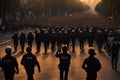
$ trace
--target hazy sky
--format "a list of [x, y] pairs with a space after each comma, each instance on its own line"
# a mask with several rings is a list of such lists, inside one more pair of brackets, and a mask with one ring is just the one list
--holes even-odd
[[93, 11], [94, 9], [97, 4], [98, 3], [102, 0], [79, 0], [86, 3], [92, 8]]

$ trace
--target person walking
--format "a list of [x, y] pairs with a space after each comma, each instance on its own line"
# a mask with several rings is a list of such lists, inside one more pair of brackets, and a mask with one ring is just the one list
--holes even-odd
[[112, 69], [113, 69], [117, 70], [118, 60], [119, 52], [120, 44], [117, 39], [118, 38], [114, 38], [113, 42], [111, 44], [110, 50], [111, 48], [110, 52], [111, 50], [111, 54], [112, 60], [111, 61]]
[[29, 31], [28, 36], [27, 34], [27, 38], [28, 46], [32, 48], [32, 44], [34, 39], [34, 34], [33, 36], [32, 31]]
[[82, 63], [82, 68], [87, 72], [87, 76], [86, 80], [96, 80], [97, 78], [97, 73], [101, 68], [101, 64], [98, 59], [94, 57], [95, 54], [96, 56], [95, 51], [93, 47], [90, 47], [89, 52], [88, 52], [90, 56], [84, 60], [83, 65]]
[[42, 34], [38, 28], [35, 33], [35, 37], [36, 47], [37, 52], [35, 53], [40, 53], [41, 44], [42, 40]]
[[20, 36], [20, 39], [21, 51], [24, 52], [25, 43], [27, 40], [26, 41], [26, 36], [23, 30]]
[[14, 52], [18, 51], [17, 50], [19, 37], [18, 38], [18, 33], [16, 32], [15, 31], [13, 36], [12, 36], [14, 48]]
[[37, 61], [36, 56], [32, 54], [31, 49], [31, 47], [28, 47], [26, 48], [27, 54], [25, 54], [22, 58], [21, 63], [24, 67], [26, 71], [27, 75], [27, 80], [34, 80], [33, 78], [34, 70], [34, 66], [35, 68], [36, 64], [39, 72], [41, 71], [40, 68], [39, 62]]
[[18, 64], [18, 63], [15, 57], [11, 56], [11, 46], [7, 46], [5, 50], [6, 54], [1, 60], [0, 63], [0, 68], [1, 66], [4, 72], [4, 74], [5, 80], [14, 80], [14, 76], [16, 72], [17, 75], [19, 73]]
[[[71, 55], [67, 53], [67, 46], [63, 46], [62, 49], [63, 53], [58, 52], [60, 51], [59, 48], [55, 55], [56, 57], [60, 59], [60, 63], [59, 63], [58, 67], [60, 71], [60, 80], [68, 80], [68, 74], [70, 65]], [[65, 75], [64, 76], [64, 74], [65, 74]]]

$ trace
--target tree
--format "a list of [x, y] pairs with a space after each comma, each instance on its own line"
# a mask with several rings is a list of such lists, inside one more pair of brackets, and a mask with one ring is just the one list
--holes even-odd
[[3, 20], [3, 24], [6, 24], [7, 19], [6, 21], [6, 16], [10, 15], [10, 17], [14, 17], [14, 12], [18, 10], [20, 7], [20, 0], [0, 0], [0, 16], [1, 16]]
[[120, 0], [102, 0], [96, 7], [96, 11], [97, 11], [102, 14], [106, 15], [110, 14], [114, 19], [118, 19], [118, 17], [120, 14], [120, 7], [119, 9], [120, 5]]
[[89, 9], [89, 7], [85, 5], [84, 5], [78, 0], [33, 0], [35, 1], [31, 0], [28, 0], [27, 6], [29, 6], [29, 8], [28, 9], [33, 12], [36, 12], [36, 14], [42, 14], [44, 12], [45, 15], [63, 15], [67, 12], [68, 13], [78, 12]]

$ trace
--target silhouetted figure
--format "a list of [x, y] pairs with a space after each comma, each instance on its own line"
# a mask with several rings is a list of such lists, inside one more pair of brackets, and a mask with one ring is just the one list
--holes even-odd
[[71, 57], [71, 55], [67, 53], [67, 46], [64, 46], [62, 47], [63, 53], [60, 53], [58, 48], [58, 51], [57, 51], [55, 56], [59, 58], [60, 60], [60, 65], [59, 63], [58, 67], [60, 71], [60, 80], [68, 80], [68, 75], [70, 63]]
[[70, 33], [69, 35], [70, 32], [66, 29], [64, 32], [63, 36], [64, 38], [64, 45], [65, 43], [68, 47], [70, 43]]
[[104, 39], [103, 32], [99, 30], [97, 32], [96, 38], [96, 42], [98, 47], [98, 51], [101, 51], [102, 50], [103, 42], [104, 44]]
[[49, 39], [50, 35], [49, 37], [49, 31], [47, 29], [45, 32], [44, 30], [43, 37], [44, 49], [45, 50], [44, 53], [46, 54], [47, 53], [50, 41], [50, 37]]
[[16, 32], [15, 31], [13, 36], [12, 36], [14, 48], [15, 53], [17, 50], [18, 44], [19, 36], [18, 38], [18, 33]]
[[3, 33], [7, 32], [4, 30], [6, 30], [4, 25], [3, 27], [2, 25], [1, 30], [2, 28], [2, 33]]
[[27, 41], [26, 38], [24, 31], [23, 30], [20, 36], [20, 43], [22, 52], [24, 52], [24, 51], [25, 42]]
[[38, 29], [35, 34], [35, 40], [37, 47], [36, 46], [37, 52], [35, 53], [39, 53], [40, 51], [41, 44], [42, 40], [42, 35], [40, 34], [42, 34], [39, 29]]
[[18, 65], [17, 61], [15, 57], [11, 56], [11, 47], [9, 46], [7, 46], [5, 50], [6, 54], [2, 59], [0, 63], [0, 68], [1, 66], [4, 72], [4, 74], [5, 80], [14, 80], [14, 76], [16, 72], [17, 75], [19, 72]]
[[91, 47], [90, 46], [89, 52], [88, 52], [90, 56], [84, 60], [83, 65], [82, 63], [82, 68], [87, 72], [87, 76], [86, 80], [96, 80], [97, 78], [97, 72], [101, 69], [101, 65], [98, 59], [94, 57], [95, 53], [94, 49]]
[[63, 34], [62, 36], [63, 32], [62, 31], [58, 29], [57, 38], [56, 37], [57, 41], [57, 46], [60, 50], [62, 45], [63, 39], [62, 41], [63, 37]]
[[88, 38], [88, 43], [89, 47], [92, 47], [94, 42], [94, 34], [91, 28], [88, 33], [87, 40]]
[[52, 52], [52, 54], [55, 50], [55, 45], [56, 47], [55, 43], [56, 45], [56, 36], [57, 38], [56, 33], [53, 28], [50, 35], [51, 48]]
[[78, 39], [79, 37], [79, 42], [81, 51], [84, 50], [84, 45], [85, 39], [84, 35], [85, 36], [82, 30], [80, 30], [79, 33], [78, 37], [79, 35]]
[[109, 56], [111, 56], [111, 51], [110, 47], [112, 42], [114, 38], [110, 35], [109, 35], [107, 40], [106, 47], [107, 51]]
[[117, 70], [118, 60], [119, 52], [120, 44], [115, 37], [111, 45], [111, 53], [112, 61], [111, 59], [112, 68], [116, 70]]
[[30, 30], [27, 36], [27, 38], [28, 46], [32, 48], [32, 44], [34, 39], [34, 37], [31, 31]]
[[107, 42], [108, 34], [108, 30], [106, 28], [103, 32], [104, 42], [105, 44]]
[[34, 68], [37, 64], [38, 70], [40, 73], [40, 66], [36, 58], [36, 56], [32, 54], [31, 49], [32, 48], [28, 47], [26, 48], [27, 54], [25, 54], [22, 58], [21, 63], [24, 67], [26, 71], [27, 75], [27, 80], [34, 80], [33, 77], [34, 72]]
[[72, 52], [75, 52], [75, 49], [76, 37], [75, 29], [74, 28], [71, 32], [71, 36], [72, 46]]

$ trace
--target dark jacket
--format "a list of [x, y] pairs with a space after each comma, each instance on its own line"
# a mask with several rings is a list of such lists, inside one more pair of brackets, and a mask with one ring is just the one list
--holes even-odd
[[24, 66], [27, 73], [28, 74], [34, 74], [34, 68], [36, 65], [39, 66], [39, 64], [36, 58], [36, 56], [31, 53], [30, 54], [26, 54], [22, 57], [21, 64]]

